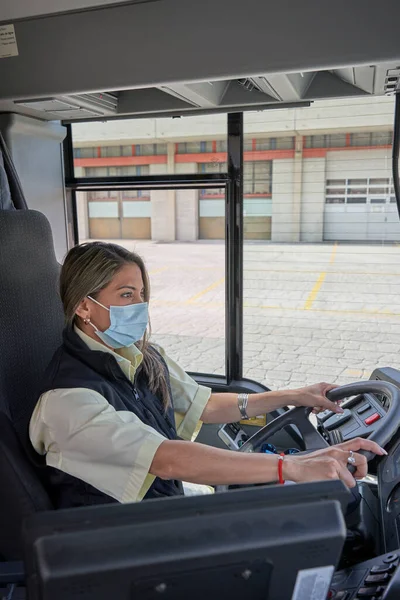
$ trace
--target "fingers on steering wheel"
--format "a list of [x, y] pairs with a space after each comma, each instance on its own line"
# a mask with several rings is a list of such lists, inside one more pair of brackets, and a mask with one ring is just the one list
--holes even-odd
[[358, 437], [338, 445], [339, 448], [348, 451], [352, 450], [356, 452], [360, 450], [366, 450], [374, 453], [378, 455], [387, 455], [387, 452], [376, 443], [367, 439], [362, 438]]
[[[352, 476], [356, 479], [361, 479], [365, 477], [368, 473], [368, 465], [366, 457], [357, 453], [353, 453], [352, 457], [356, 460], [353, 464], [356, 468], [356, 470]], [[346, 464], [346, 468], [347, 470], [347, 466]]]
[[340, 449], [336, 447], [333, 454], [334, 457], [339, 463], [344, 476], [346, 476], [345, 480], [347, 485], [351, 478], [353, 487], [354, 485], [354, 479], [362, 479], [367, 475], [368, 471], [368, 465], [366, 457], [353, 451], [352, 455], [351, 455], [354, 460], [352, 464], [356, 470], [352, 476], [348, 469], [348, 460], [350, 456], [350, 449], [348, 450]]
[[330, 410], [335, 413], [343, 413], [344, 411], [337, 403], [332, 401], [325, 397], [323, 397], [320, 402], [320, 406], [317, 408], [322, 408], [323, 412], [325, 410]]
[[338, 470], [339, 468], [338, 474], [339, 478], [350, 488], [355, 487], [356, 483], [355, 479], [356, 475], [357, 474], [352, 475], [347, 468], [347, 465], [343, 466], [342, 462], [338, 462]]

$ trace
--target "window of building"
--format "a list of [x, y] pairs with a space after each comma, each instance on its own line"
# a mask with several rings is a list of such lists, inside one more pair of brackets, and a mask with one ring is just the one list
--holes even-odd
[[329, 148], [346, 147], [346, 133], [341, 133], [339, 134], [333, 134], [317, 135], [305, 136], [305, 148]]
[[243, 186], [245, 195], [257, 194], [261, 195], [262, 194], [270, 195], [272, 191], [272, 161], [246, 161], [244, 164], [244, 184]]
[[392, 143], [393, 132], [389, 131], [387, 132], [372, 132], [371, 135], [371, 145], [374, 146], [390, 146]]
[[73, 151], [74, 158], [96, 158], [97, 156], [97, 147], [75, 147]]
[[393, 186], [391, 178], [353, 178], [349, 179], [341, 179], [335, 180], [331, 179], [327, 180], [326, 187], [326, 204], [363, 204], [368, 201], [372, 204], [381, 204], [391, 201], [390, 196], [393, 192]]
[[85, 176], [90, 177], [98, 177], [121, 176], [132, 176], [149, 175], [149, 166], [147, 165], [135, 166], [137, 165], [128, 165], [130, 166], [112, 167], [86, 167], [85, 172]]
[[204, 153], [208, 153], [213, 151], [213, 145], [212, 141], [201, 141], [197, 142], [181, 142], [177, 144], [177, 154], [189, 154]]
[[275, 149], [274, 147], [276, 140], [276, 138], [266, 138], [264, 139], [256, 139], [255, 142], [256, 150], [261, 151], [266, 151], [270, 150]]
[[167, 144], [159, 144], [156, 143], [152, 144], [141, 144], [135, 146], [135, 154], [138, 156], [144, 156], [167, 155]]
[[353, 146], [367, 147], [372, 146], [387, 146], [391, 145], [392, 141], [392, 134], [391, 130], [386, 132], [358, 132], [350, 134], [350, 145]]
[[294, 149], [294, 143], [295, 138], [293, 137], [280, 137], [276, 138], [276, 150]]
[[103, 158], [115, 157], [126, 156], [132, 156], [132, 145], [126, 145], [123, 146], [119, 145], [115, 145], [113, 146], [100, 146], [100, 156]]
[[227, 152], [227, 144], [226, 140], [222, 140], [224, 141], [217, 141], [216, 144], [216, 151], [219, 152]]

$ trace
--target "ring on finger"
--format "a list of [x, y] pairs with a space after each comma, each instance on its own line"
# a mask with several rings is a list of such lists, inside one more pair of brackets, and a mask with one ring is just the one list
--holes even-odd
[[354, 456], [354, 452], [351, 450], [350, 449], [349, 454], [350, 454], [347, 460], [347, 463], [353, 465], [356, 463], [356, 460]]

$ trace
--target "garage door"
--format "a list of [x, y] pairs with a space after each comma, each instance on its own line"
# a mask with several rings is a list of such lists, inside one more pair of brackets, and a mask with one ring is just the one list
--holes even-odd
[[335, 179], [327, 181], [324, 217], [324, 240], [331, 241], [400, 241], [400, 224], [391, 178], [369, 178], [367, 179]]
[[[199, 239], [224, 239], [225, 235], [225, 199], [221, 191], [217, 194], [210, 194], [209, 190], [200, 191], [199, 202]], [[244, 199], [243, 217], [244, 237], [245, 240], [271, 240], [272, 198], [244, 198]]]
[[102, 191], [98, 192], [88, 193], [88, 213], [89, 235], [91, 239], [151, 239], [151, 208], [150, 195], [142, 196], [140, 192], [132, 191], [117, 192], [113, 191]]

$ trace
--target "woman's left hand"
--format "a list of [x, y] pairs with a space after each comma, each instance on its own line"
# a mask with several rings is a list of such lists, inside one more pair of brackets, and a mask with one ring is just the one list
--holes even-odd
[[287, 405], [298, 406], [313, 407], [313, 412], [318, 413], [327, 409], [337, 413], [342, 413], [343, 409], [337, 404], [327, 399], [325, 394], [329, 391], [338, 387], [337, 385], [325, 383], [319, 383], [314, 385], [287, 391]]

